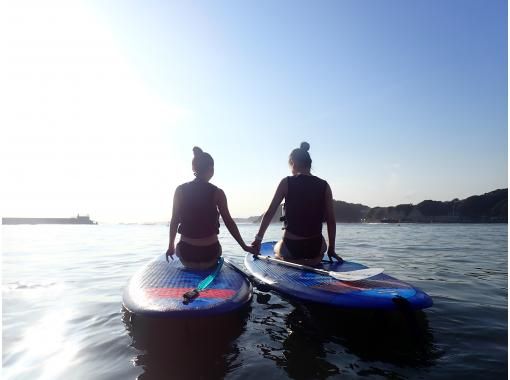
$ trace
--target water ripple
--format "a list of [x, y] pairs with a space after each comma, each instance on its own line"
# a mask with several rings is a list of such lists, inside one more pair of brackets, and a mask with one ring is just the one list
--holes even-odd
[[[261, 285], [256, 286], [250, 307], [232, 319], [199, 331], [175, 329], [175, 323], [140, 324], [120, 309], [123, 288], [132, 274], [150, 259], [164, 251], [168, 237], [167, 226], [108, 225], [103, 226], [10, 226], [2, 230], [3, 358], [3, 379], [54, 379], [83, 378], [113, 379], [208, 378], [216, 379], [263, 378], [269, 379], [380, 378], [400, 379], [413, 378], [439, 379], [452, 378], [486, 379], [507, 377], [507, 328], [508, 250], [506, 225], [383, 225], [337, 224], [336, 251], [346, 259], [384, 268], [386, 273], [423, 288], [434, 298], [434, 306], [426, 311], [407, 314], [341, 310], [302, 304], [282, 296]], [[242, 268], [244, 254], [223, 227], [220, 238], [225, 256]], [[241, 234], [249, 241], [258, 230], [258, 225], [240, 224]], [[282, 232], [278, 225], [271, 225], [266, 234], [267, 240], [278, 240]]]

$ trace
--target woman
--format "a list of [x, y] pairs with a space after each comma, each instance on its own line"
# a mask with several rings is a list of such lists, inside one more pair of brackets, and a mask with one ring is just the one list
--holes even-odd
[[[174, 196], [172, 217], [170, 223], [170, 239], [166, 257], [167, 262], [169, 257], [173, 260], [174, 253], [178, 256], [184, 266], [195, 269], [204, 269], [215, 266], [222, 252], [221, 246], [218, 240], [219, 228], [219, 216], [220, 214], [229, 232], [244, 250], [251, 253], [255, 253], [255, 248], [246, 246], [235, 223], [230, 215], [225, 194], [221, 189], [209, 183], [214, 173], [214, 161], [210, 154], [204, 152], [198, 147], [193, 148], [194, 157], [192, 161], [192, 169], [196, 178], [192, 181], [178, 186]], [[175, 248], [175, 238], [178, 231], [182, 235]]]
[[[256, 247], [258, 252], [265, 232], [281, 202], [285, 199], [284, 209], [285, 213], [284, 220], [285, 224], [283, 238], [275, 246], [275, 256], [280, 259], [306, 265], [318, 265], [322, 259], [323, 255], [326, 251], [331, 262], [333, 257], [342, 263], [343, 261], [335, 252], [336, 223], [333, 206], [332, 191], [327, 182], [310, 174], [312, 160], [308, 152], [310, 145], [304, 141], [299, 148], [293, 150], [289, 157], [289, 165], [293, 175], [282, 179], [276, 191], [272, 201], [262, 220], [259, 230], [252, 245]], [[326, 220], [329, 240], [329, 248], [327, 248], [325, 240], [322, 234], [322, 222]]]

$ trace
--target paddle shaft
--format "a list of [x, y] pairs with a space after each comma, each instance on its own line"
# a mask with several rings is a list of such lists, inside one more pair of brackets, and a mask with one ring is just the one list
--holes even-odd
[[308, 266], [290, 262], [276, 259], [266, 256], [257, 256], [257, 257], [267, 261], [272, 262], [279, 265], [288, 266], [296, 269], [309, 271], [332, 277], [338, 280], [345, 281], [357, 281], [372, 277], [383, 272], [384, 268], [369, 268], [350, 271], [341, 272], [329, 271]]
[[292, 267], [297, 269], [310, 271], [321, 274], [326, 275], [330, 275], [329, 271], [304, 265], [299, 264], [287, 261], [285, 261], [266, 256], [259, 256], [261, 255], [257, 256], [258, 259], [262, 259], [282, 265]]

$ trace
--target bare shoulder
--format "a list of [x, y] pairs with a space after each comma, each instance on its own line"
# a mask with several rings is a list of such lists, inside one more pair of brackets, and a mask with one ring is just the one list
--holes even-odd
[[330, 199], [331, 198], [332, 200], [332, 191], [330, 185], [325, 181], [326, 186], [325, 187], [325, 192], [326, 198]]
[[184, 190], [184, 185], [186, 184], [182, 184], [178, 186], [175, 189], [174, 195], [177, 197], [182, 195], [180, 194], [182, 194]]
[[221, 188], [217, 187], [214, 195], [217, 203], [223, 202], [226, 200], [226, 196], [224, 192]]
[[225, 196], [225, 192], [220, 188], [218, 187], [216, 188], [216, 192], [215, 194], [219, 196]]
[[286, 193], [288, 188], [288, 177], [284, 177], [280, 182], [278, 186], [277, 191], [278, 191]]
[[184, 191], [186, 187], [189, 183], [187, 182], [185, 183], [183, 183], [177, 186], [175, 190], [176, 192], [180, 192]]

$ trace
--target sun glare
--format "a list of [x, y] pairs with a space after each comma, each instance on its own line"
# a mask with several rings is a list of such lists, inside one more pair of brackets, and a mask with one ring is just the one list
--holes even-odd
[[[70, 320], [72, 313], [68, 310], [60, 310], [60, 311], [47, 314], [36, 324], [26, 330], [23, 338], [17, 346], [16, 351], [24, 357], [23, 362], [28, 363], [33, 363], [35, 367], [40, 361], [45, 363], [41, 379], [53, 379], [66, 369], [70, 364], [77, 352], [77, 347], [71, 342], [65, 338], [69, 327], [67, 322]], [[21, 378], [31, 371], [30, 366], [18, 366], [9, 368], [9, 370], [4, 374], [11, 378]]]
[[[3, 90], [5, 98], [2, 145], [2, 177], [7, 179], [3, 187], [4, 215], [12, 214], [16, 216], [65, 215], [77, 212], [88, 213], [93, 209], [107, 215], [117, 203], [131, 202], [137, 195], [147, 198], [144, 184], [155, 180], [150, 178], [172, 151], [164, 141], [179, 118], [185, 117], [186, 110], [166, 103], [149, 89], [118, 47], [109, 29], [100, 23], [92, 11], [79, 2], [12, 2], [5, 6], [8, 13], [6, 29], [9, 33], [6, 41], [9, 59], [6, 64], [6, 79]], [[76, 209], [78, 203], [86, 210]]]

